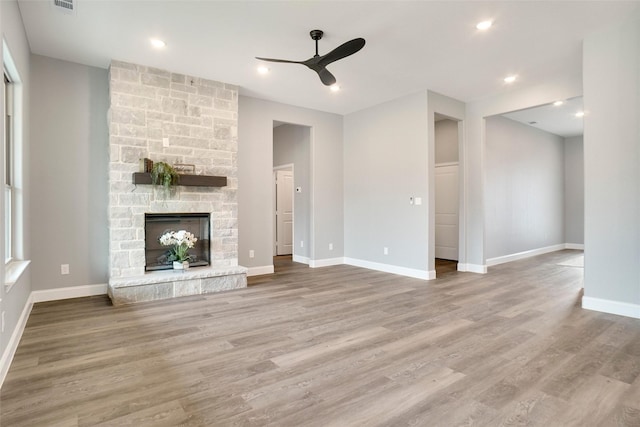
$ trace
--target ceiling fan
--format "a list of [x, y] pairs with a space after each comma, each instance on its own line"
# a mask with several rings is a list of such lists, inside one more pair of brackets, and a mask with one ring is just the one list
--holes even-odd
[[362, 38], [357, 38], [349, 41], [341, 45], [321, 57], [318, 53], [318, 41], [323, 37], [323, 31], [319, 30], [312, 30], [310, 33], [311, 38], [315, 41], [315, 55], [304, 61], [298, 61], [279, 59], [256, 57], [256, 59], [273, 62], [300, 64], [304, 65], [317, 72], [321, 80], [324, 85], [330, 86], [336, 83], [336, 79], [331, 72], [326, 69], [326, 66], [336, 61], [349, 56], [357, 52], [363, 48], [366, 41]]

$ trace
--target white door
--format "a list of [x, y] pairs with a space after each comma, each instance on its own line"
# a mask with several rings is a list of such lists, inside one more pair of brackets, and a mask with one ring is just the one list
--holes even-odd
[[289, 170], [277, 170], [275, 174], [276, 176], [276, 255], [288, 255], [292, 254], [293, 244], [293, 172]]
[[435, 186], [436, 190], [435, 205], [435, 258], [451, 260], [458, 260], [458, 238], [459, 234], [458, 227], [458, 164], [446, 164], [444, 165], [436, 165], [435, 172]]

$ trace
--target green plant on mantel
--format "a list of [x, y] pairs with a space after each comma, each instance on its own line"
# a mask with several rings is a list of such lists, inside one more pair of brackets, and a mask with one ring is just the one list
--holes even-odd
[[151, 179], [153, 185], [161, 185], [165, 191], [169, 192], [173, 186], [177, 185], [179, 180], [179, 175], [176, 171], [172, 166], [165, 162], [155, 162], [150, 173]]

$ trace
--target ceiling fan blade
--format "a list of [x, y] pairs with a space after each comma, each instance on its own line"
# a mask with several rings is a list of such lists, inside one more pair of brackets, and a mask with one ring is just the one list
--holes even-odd
[[336, 83], [336, 79], [331, 72], [330, 72], [325, 68], [321, 68], [323, 69], [317, 70], [317, 71], [320, 78], [323, 84], [327, 86], [330, 86]]
[[356, 38], [345, 43], [332, 50], [332, 51], [322, 56], [318, 62], [318, 64], [325, 66], [333, 62], [341, 59], [351, 55], [357, 52], [363, 48], [366, 42], [363, 38]]
[[280, 59], [266, 58], [259, 57], [255, 57], [256, 59], [264, 61], [272, 62], [287, 63], [301, 64], [304, 62], [300, 61], [296, 61]]

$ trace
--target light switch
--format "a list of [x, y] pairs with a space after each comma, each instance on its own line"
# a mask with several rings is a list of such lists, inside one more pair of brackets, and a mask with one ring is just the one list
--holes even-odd
[[302, 188], [300, 187], [296, 187], [295, 191], [297, 192], [295, 193], [300, 193], [302, 192]]

